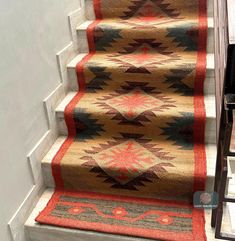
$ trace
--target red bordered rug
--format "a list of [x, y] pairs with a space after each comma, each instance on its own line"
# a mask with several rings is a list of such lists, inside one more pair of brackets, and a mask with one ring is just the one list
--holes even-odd
[[39, 223], [141, 237], [159, 240], [206, 240], [204, 228], [204, 216], [203, 211], [193, 208], [192, 203], [193, 192], [205, 189], [206, 164], [204, 136], [205, 132], [205, 112], [203, 90], [206, 68], [207, 16], [206, 1], [202, 0], [133, 0], [129, 1], [93, 0], [96, 19], [87, 28], [87, 35], [90, 52], [76, 66], [79, 90], [65, 110], [65, 119], [68, 129], [68, 137], [54, 158], [52, 164], [52, 170], [56, 186], [55, 192], [49, 203], [36, 219]]

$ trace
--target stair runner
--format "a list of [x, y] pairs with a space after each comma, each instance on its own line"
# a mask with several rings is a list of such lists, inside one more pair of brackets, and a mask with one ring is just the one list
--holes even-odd
[[206, 240], [204, 228], [204, 212], [193, 207], [192, 200], [195, 191], [204, 190], [206, 174], [206, 163], [204, 137], [205, 133], [205, 112], [203, 90], [206, 68], [207, 14], [206, 0], [93, 0], [96, 18], [87, 29], [89, 52], [76, 66], [79, 90], [65, 110], [65, 118], [68, 129], [68, 137], [54, 158], [51, 166], [56, 186], [55, 192], [47, 206], [36, 219], [40, 223], [95, 231], [134, 236], [158, 240]]

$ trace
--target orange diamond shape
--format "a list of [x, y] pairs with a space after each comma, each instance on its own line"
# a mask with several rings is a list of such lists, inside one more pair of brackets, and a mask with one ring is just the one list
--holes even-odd
[[138, 116], [145, 111], [150, 110], [155, 107], [160, 106], [159, 105], [161, 101], [145, 93], [145, 92], [138, 88], [137, 88], [132, 91], [126, 94], [118, 96], [107, 101], [106, 104], [107, 104], [113, 108], [115, 108], [124, 117], [128, 120], [133, 120]]
[[102, 151], [99, 153], [93, 156], [94, 159], [101, 168], [110, 176], [123, 185], [127, 183], [148, 170], [148, 169], [161, 162], [161, 160], [148, 150], [133, 139], [130, 140]]

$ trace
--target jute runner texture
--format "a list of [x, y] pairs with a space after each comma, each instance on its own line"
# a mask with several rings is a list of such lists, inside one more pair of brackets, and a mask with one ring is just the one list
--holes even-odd
[[194, 191], [204, 190], [206, 173], [205, 137], [205, 112], [203, 91], [206, 69], [207, 13], [206, 0], [93, 0], [96, 18], [87, 29], [89, 52], [76, 66], [79, 90], [65, 110], [65, 118], [68, 129], [68, 137], [54, 158], [52, 164], [52, 170], [56, 186], [55, 192], [47, 206], [36, 219], [39, 223], [132, 236], [158, 240], [179, 240], [202, 241], [206, 240], [204, 228], [204, 214], [202, 210], [193, 208], [192, 199]]

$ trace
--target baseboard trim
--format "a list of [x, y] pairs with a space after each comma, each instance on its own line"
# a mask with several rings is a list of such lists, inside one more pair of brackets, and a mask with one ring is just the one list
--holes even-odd
[[11, 219], [8, 224], [9, 230], [10, 228], [11, 237], [13, 241], [27, 241], [27, 238], [24, 231], [24, 225], [27, 219], [27, 218], [30, 214], [38, 201], [44, 190], [43, 185], [43, 180], [41, 180], [41, 183], [37, 183], [39, 184], [33, 186], [23, 202], [18, 209]]
[[69, 88], [68, 84], [67, 65], [78, 53], [78, 43], [77, 30], [77, 26], [84, 22], [85, 18], [84, 7], [80, 7], [68, 15], [68, 21], [69, 29], [71, 37], [71, 42], [60, 51], [56, 54], [57, 62], [59, 70], [61, 83], [63, 84], [66, 93], [68, 92]]
[[77, 31], [77, 27], [85, 21], [85, 15], [84, 8], [81, 7], [74, 11], [70, 13], [68, 17], [69, 25], [70, 32], [72, 41], [73, 43], [74, 51], [78, 52], [78, 42]]
[[67, 63], [72, 60], [72, 59], [75, 55], [74, 46], [73, 48], [73, 43], [72, 41], [60, 51], [56, 54], [57, 61], [60, 77], [60, 81], [63, 85], [65, 89], [65, 92], [68, 88], [67, 89], [68, 84], [67, 69]]
[[52, 131], [47, 131], [44, 135], [39, 141], [27, 157], [29, 164], [31, 172], [31, 174], [33, 178], [34, 185], [38, 185], [38, 183], [40, 183], [42, 179], [41, 164], [42, 163], [40, 163], [42, 159], [46, 154], [52, 144], [53, 144]]
[[50, 131], [51, 129], [54, 136], [53, 140], [54, 139], [55, 140], [58, 135], [58, 128], [56, 119], [56, 115], [55, 110], [58, 105], [65, 97], [65, 92], [64, 88], [62, 84], [59, 84], [58, 86], [43, 102], [46, 115], [48, 124], [48, 128]]

